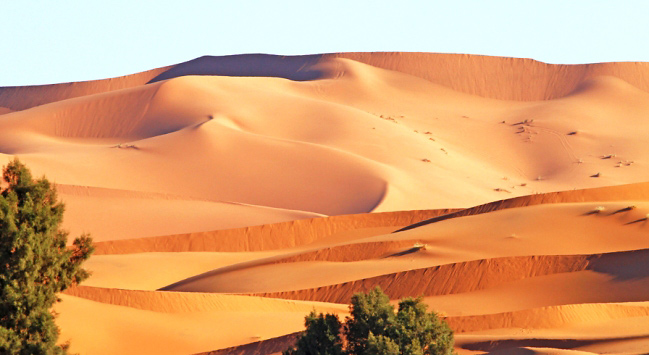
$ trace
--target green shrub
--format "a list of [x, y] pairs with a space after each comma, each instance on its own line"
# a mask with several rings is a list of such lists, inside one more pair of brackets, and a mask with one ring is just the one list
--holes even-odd
[[[408, 298], [400, 300], [397, 313], [387, 297], [378, 286], [368, 293], [357, 293], [351, 298], [350, 315], [342, 326], [336, 315], [330, 314], [324, 315], [313, 312], [306, 317], [306, 331], [298, 340], [295, 347], [284, 352], [285, 355], [312, 355], [337, 354], [360, 355], [452, 355], [454, 342], [453, 333], [446, 322], [441, 319], [433, 312], [427, 312], [427, 305], [422, 302], [421, 298]], [[341, 325], [346, 342], [346, 347], [342, 349]]]
[[343, 355], [342, 344], [340, 336], [341, 324], [337, 316], [331, 314], [323, 315], [322, 313], [318, 315], [313, 310], [309, 315], [305, 317], [305, 323], [306, 331], [297, 341], [297, 348], [288, 350], [283, 353], [285, 355]]

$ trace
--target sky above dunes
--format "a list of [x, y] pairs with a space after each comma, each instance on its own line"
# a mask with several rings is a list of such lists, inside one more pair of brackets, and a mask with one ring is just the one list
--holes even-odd
[[189, 60], [204, 55], [222, 55], [248, 53], [299, 54], [357, 51], [401, 51], [463, 53], [532, 58], [545, 62], [571, 64], [608, 61], [649, 61], [649, 47], [645, 44], [649, 29], [649, 2], [645, 1], [557, 0], [535, 1], [335, 1], [192, 1], [150, 1], [114, 0], [109, 2], [69, 1], [29, 1], [3, 2], [0, 6], [0, 33], [2, 53], [0, 57], [0, 86], [43, 84], [96, 79], [124, 75]]

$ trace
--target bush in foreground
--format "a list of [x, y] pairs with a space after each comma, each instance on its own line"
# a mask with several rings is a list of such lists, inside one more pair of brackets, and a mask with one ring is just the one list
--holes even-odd
[[[298, 340], [295, 347], [285, 351], [283, 355], [336, 355], [340, 354], [361, 355], [453, 355], [454, 334], [446, 322], [441, 319], [433, 312], [427, 312], [427, 306], [419, 299], [407, 298], [401, 300], [396, 313], [387, 296], [377, 287], [366, 294], [358, 293], [351, 298], [350, 315], [343, 326], [336, 315], [310, 312], [305, 321], [306, 331]], [[343, 348], [341, 329], [347, 345]]]
[[67, 233], [59, 229], [63, 217], [64, 207], [62, 203], [58, 202], [55, 188], [44, 178], [33, 180], [29, 170], [19, 160], [14, 160], [4, 167], [2, 177], [3, 181], [0, 187], [0, 354], [66, 354], [65, 348], [57, 345], [59, 333], [51, 309], [57, 298], [56, 294], [87, 278], [89, 274], [80, 266], [88, 258], [94, 249], [90, 237], [82, 236], [75, 239], [72, 248], [67, 247]]

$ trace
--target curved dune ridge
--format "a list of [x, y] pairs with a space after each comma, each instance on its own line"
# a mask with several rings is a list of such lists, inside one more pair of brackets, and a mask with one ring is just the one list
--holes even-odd
[[464, 92], [481, 96], [511, 100], [546, 100], [564, 96], [573, 91], [586, 79], [596, 76], [607, 75], [618, 77], [645, 91], [649, 91], [649, 65], [641, 62], [601, 63], [574, 65], [563, 65], [549, 64], [529, 59], [509, 58], [463, 54], [378, 52], [374, 53], [339, 53], [304, 56], [281, 56], [257, 54], [218, 57], [206, 56], [182, 63], [122, 77], [85, 82], [25, 87], [10, 87], [0, 88], [0, 105], [18, 110], [64, 99], [135, 86], [186, 75], [259, 76], [281, 77], [293, 80], [314, 80], [322, 76], [322, 72], [309, 68], [332, 58], [347, 58], [377, 67], [409, 74]]
[[[588, 270], [614, 276], [617, 270], [612, 264], [618, 263], [627, 267], [640, 267], [644, 261], [638, 262], [637, 252], [627, 252], [620, 254], [610, 254], [567, 256], [544, 256], [510, 257], [455, 263], [422, 269], [411, 270], [312, 289], [270, 293], [259, 293], [254, 295], [286, 299], [299, 299], [338, 303], [343, 303], [352, 296], [354, 292], [367, 291], [378, 284], [393, 299], [403, 298], [413, 294], [420, 296], [437, 296], [471, 292], [495, 287], [499, 285], [523, 279], [549, 275], [584, 271]], [[628, 271], [618, 277], [622, 280], [645, 276], [643, 272]], [[478, 277], [467, 280], [458, 280], [457, 275], [477, 275]], [[644, 258], [648, 255], [646, 251], [640, 251], [641, 257]], [[636, 261], [632, 264], [629, 260]], [[647, 295], [641, 293], [641, 297]]]
[[[158, 193], [58, 184], [57, 189], [59, 196], [66, 204], [66, 214], [63, 226], [74, 235], [91, 232], [95, 241], [107, 240], [97, 243], [96, 254], [103, 254], [108, 246], [123, 240], [127, 245], [131, 239], [148, 241], [145, 237], [165, 235], [169, 233], [197, 233], [218, 228], [235, 228], [251, 225], [262, 225], [282, 221], [294, 221], [322, 216], [320, 214], [220, 201], [195, 199], [171, 194]], [[157, 251], [152, 246], [138, 251]], [[117, 252], [116, 248], [111, 248], [112, 253]]]
[[642, 354], [649, 353], [649, 181], [649, 152], [646, 148], [649, 120], [649, 63], [548, 64], [528, 59], [433, 53], [337, 53], [299, 56], [254, 54], [218, 57], [208, 56], [124, 77], [75, 83], [0, 88], [0, 164], [17, 157], [37, 175], [53, 180], [66, 207], [64, 226], [73, 236], [90, 232], [97, 250], [85, 266], [93, 275], [81, 285], [65, 291], [56, 307], [62, 342], [71, 341], [71, 352], [87, 354], [277, 354], [291, 345], [304, 327], [304, 315], [313, 310], [346, 316], [351, 295], [380, 285], [395, 304], [400, 297], [419, 297], [446, 319], [456, 332], [456, 349], [461, 355], [490, 353], [523, 355]]
[[[166, 236], [99, 242], [96, 246], [96, 254], [118, 254], [144, 252], [219, 251], [256, 251], [280, 249], [309, 244], [329, 235], [346, 230], [375, 227], [394, 227], [397, 232], [404, 231], [447, 219], [491, 212], [503, 209], [531, 206], [542, 204], [573, 203], [580, 202], [603, 202], [632, 200], [649, 200], [649, 182], [619, 186], [539, 194], [498, 201], [466, 209], [392, 212], [345, 216], [335, 216], [324, 219], [320, 218], [263, 226]], [[386, 251], [378, 251], [375, 247], [367, 251], [378, 256]], [[401, 247], [410, 244], [409, 240], [397, 242]], [[340, 258], [350, 258], [349, 253], [342, 253]], [[407, 227], [397, 228], [403, 224]], [[410, 223], [416, 220], [420, 222]]]
[[256, 354], [277, 354], [282, 352], [288, 348], [297, 341], [298, 337], [303, 333], [297, 332], [295, 333], [289, 334], [282, 336], [255, 342], [240, 346], [226, 348], [218, 350], [200, 353], [194, 355], [212, 355], [235, 354], [241, 355]]
[[564, 191], [526, 196], [493, 202], [465, 209], [435, 217], [416, 223], [398, 230], [397, 232], [409, 230], [437, 222], [452, 218], [487, 213], [504, 209], [531, 206], [539, 204], [558, 203], [585, 202], [592, 202], [599, 201], [603, 202], [631, 200], [649, 200], [649, 183], [636, 183], [627, 185], [568, 191]]
[[135, 74], [120, 77], [98, 80], [47, 85], [16, 87], [0, 87], [0, 105], [15, 111], [34, 107], [48, 103], [64, 100], [77, 97], [101, 93], [144, 85], [153, 78], [161, 73], [167, 71], [170, 67], [164, 67]]
[[[2, 115], [0, 122], [0, 153], [20, 156], [37, 171], [62, 184], [162, 193], [170, 191], [187, 198], [213, 200], [328, 215], [419, 209], [466, 207], [501, 199], [534, 193], [642, 182], [649, 170], [649, 155], [643, 147], [649, 94], [615, 76], [586, 77], [570, 95], [548, 101], [532, 102], [497, 100], [470, 95], [396, 69], [391, 70], [348, 58], [330, 56], [305, 62], [301, 58], [259, 56], [248, 65], [245, 58], [206, 58], [174, 67], [176, 74], [149, 84], [65, 99]], [[309, 72], [311, 63], [323, 75], [306, 81], [280, 71]], [[241, 60], [235, 71], [215, 71], [235, 76], [205, 75], [210, 72], [191, 68], [229, 67]], [[269, 74], [252, 70], [267, 61]], [[618, 127], [611, 128], [610, 119], [621, 122]], [[400, 62], [408, 63], [407, 56], [398, 57]], [[192, 173], [196, 167], [203, 167], [200, 174]]]
[[[605, 323], [611, 320], [633, 317], [641, 317], [641, 313], [627, 312], [605, 305], [611, 302], [630, 302], [646, 300], [649, 289], [645, 274], [646, 250], [589, 255], [543, 256], [519, 256], [451, 263], [421, 270], [413, 270], [311, 290], [261, 294], [254, 295], [275, 298], [324, 301], [345, 303], [354, 292], [368, 289], [378, 284], [394, 299], [415, 294], [422, 295], [434, 308], [436, 303], [445, 307], [437, 310], [452, 316], [448, 319], [461, 333], [482, 332], [504, 328], [548, 329], [591, 323]], [[635, 240], [636, 246], [625, 246], [631, 249], [648, 244], [645, 227], [637, 223], [628, 225], [626, 221], [633, 222], [638, 214], [644, 217], [643, 205], [636, 201], [633, 209], [622, 211], [629, 201], [601, 203], [604, 208], [596, 214], [588, 214], [601, 205], [590, 203], [563, 203], [507, 209], [478, 216], [484, 218], [492, 216], [521, 212], [531, 215], [544, 215], [534, 210], [539, 208], [554, 209], [557, 214], [565, 214], [573, 223], [580, 219], [593, 219], [588, 224], [595, 222], [594, 230], [600, 230], [610, 239], [610, 234], [602, 226], [611, 225], [619, 229], [631, 226], [638, 227], [639, 238], [630, 240], [630, 234], [611, 243], [595, 242], [601, 248], [624, 249], [620, 244]], [[105, 291], [88, 287], [82, 292], [75, 291], [71, 293], [97, 302], [139, 308], [154, 307], [157, 303], [137, 305], [138, 295], [125, 290]], [[420, 258], [429, 258], [418, 253], [394, 253], [386, 258], [402, 258], [399, 267], [407, 269]], [[542, 287], [546, 292], [535, 291], [534, 300], [527, 300], [527, 304], [502, 303], [509, 297], [521, 297], [535, 287]], [[557, 242], [565, 235], [581, 235], [585, 242], [594, 243], [585, 230], [579, 233], [565, 229], [551, 242], [544, 241], [561, 251]], [[368, 234], [362, 232], [348, 239], [333, 235], [332, 240], [343, 245], [350, 242], [367, 243]], [[464, 303], [467, 298], [477, 304], [469, 309], [474, 315], [466, 314], [452, 315], [457, 310], [466, 310]], [[553, 286], [571, 289], [562, 300], [555, 297]], [[366, 253], [365, 258], [386, 257], [374, 255], [375, 248], [361, 247]], [[564, 225], [558, 222], [553, 228], [546, 228], [545, 233], [561, 231]], [[314, 258], [327, 261], [327, 256], [337, 259], [336, 253], [324, 253]], [[524, 241], [525, 235], [516, 238], [500, 237], [499, 240], [518, 242]], [[605, 301], [603, 307], [583, 307], [570, 305], [590, 304]], [[469, 219], [468, 225], [475, 225], [470, 219], [477, 216], [458, 217], [453, 223]], [[439, 257], [429, 243], [423, 252], [431, 252], [434, 259]], [[511, 215], [504, 215], [495, 222], [501, 226], [504, 220], [512, 220]], [[321, 240], [314, 247], [328, 250], [328, 244]], [[304, 267], [294, 268], [312, 277], [310, 270]], [[401, 244], [387, 243], [398, 251], [404, 249]], [[234, 278], [245, 284], [246, 273]], [[377, 239], [399, 234], [376, 234]], [[360, 268], [348, 260], [349, 270]], [[494, 313], [483, 314], [480, 310], [495, 309]], [[161, 297], [175, 297], [178, 293], [172, 292]], [[530, 251], [530, 246], [521, 245], [519, 249]], [[107, 295], [112, 293], [122, 294], [121, 298]], [[502, 251], [500, 245], [496, 244], [491, 248]], [[249, 263], [250, 271], [259, 266]], [[550, 224], [532, 223], [537, 227]], [[487, 298], [483, 292], [494, 293]], [[235, 262], [230, 268], [240, 268]], [[193, 297], [205, 297], [203, 292]], [[482, 303], [487, 299], [495, 304]], [[452, 299], [438, 299], [441, 295]], [[547, 218], [556, 218], [551, 213]], [[284, 264], [294, 261], [289, 258]], [[261, 267], [266, 267], [263, 261]]]
[[279, 336], [299, 330], [303, 326], [304, 314], [314, 309], [324, 311], [341, 310], [345, 307], [321, 307], [315, 304], [304, 306], [300, 308], [286, 308], [269, 305], [265, 311], [244, 302], [238, 307], [225, 307], [235, 310], [212, 310], [176, 313], [158, 312], [98, 302], [62, 294], [62, 301], [55, 306], [55, 311], [59, 313], [57, 321], [61, 329], [61, 341], [73, 340], [75, 351], [96, 354], [138, 353], [175, 354], [204, 352], [216, 348], [224, 348]]
[[[421, 294], [431, 306], [445, 314], [458, 333], [459, 344], [473, 351], [487, 348], [492, 345], [469, 340], [474, 332], [487, 339], [489, 332], [514, 339], [518, 328], [543, 331], [550, 329], [574, 329], [589, 334], [618, 320], [636, 319], [641, 325], [646, 316], [646, 305], [616, 303], [645, 301], [649, 292], [645, 266], [648, 246], [645, 222], [633, 222], [645, 216], [646, 203], [625, 201], [624, 189], [617, 187], [603, 195], [603, 190], [583, 191], [576, 195], [590, 201], [596, 196], [607, 196], [609, 201], [571, 202], [566, 196], [556, 199], [557, 194], [535, 198], [546, 203], [508, 208], [475, 215], [468, 215], [398, 233], [383, 229], [375, 230], [361, 224], [356, 234], [352, 229], [319, 238], [315, 243], [293, 246], [284, 252], [280, 250], [268, 262], [264, 255], [256, 262], [235, 263], [220, 269], [245, 270], [233, 279], [245, 284], [248, 276], [271, 265], [286, 264], [310, 277], [317, 276], [306, 266], [295, 267], [311, 259], [331, 263], [340, 262], [340, 254], [330, 251], [342, 247], [341, 254], [351, 255], [352, 259], [343, 262], [348, 271], [340, 274], [354, 274], [348, 270], [362, 268], [357, 261], [400, 259], [394, 266], [405, 271], [338, 284], [307, 290], [253, 294], [265, 298], [324, 301], [344, 304], [354, 292], [366, 290], [380, 284], [392, 299]], [[565, 230], [567, 225], [559, 220], [554, 224], [533, 222], [531, 228], [543, 229], [544, 243], [558, 251], [563, 249], [561, 243], [575, 243], [575, 248], [587, 249], [577, 240], [598, 245], [589, 247], [613, 250], [639, 250], [586, 255], [526, 255], [453, 262], [423, 269], [411, 269], [411, 265], [448, 259], [469, 259], [477, 253], [458, 245], [455, 253], [450, 252], [455, 246], [447, 245], [442, 249], [430, 239], [405, 237], [403, 245], [395, 236], [452, 222], [457, 225], [447, 227], [455, 230], [461, 224], [487, 231], [483, 223], [470, 220], [477, 218], [492, 219], [506, 231], [507, 221], [522, 219], [513, 215], [523, 213], [531, 217], [555, 219], [562, 214], [578, 229], [594, 223], [588, 230]], [[149, 292], [150, 298], [161, 292], [163, 301], [137, 301], [145, 295], [139, 291], [114, 290], [89, 287], [82, 287], [69, 293], [104, 304], [142, 308], [163, 312], [175, 311], [173, 298], [183, 299], [180, 305], [189, 304], [190, 297], [210, 297], [203, 293], [190, 293], [184, 298], [185, 293], [162, 291]], [[247, 346], [227, 348], [234, 353], [252, 353], [289, 344], [285, 341], [251, 339]], [[486, 238], [485, 243], [492, 244], [492, 248], [476, 247], [485, 256], [491, 249], [502, 255], [502, 242], [526, 243], [527, 236], [523, 233], [517, 237], [502, 235], [496, 241]], [[547, 341], [543, 343], [558, 347], [579, 344], [597, 349], [611, 344], [600, 335], [585, 343]], [[610, 234], [609, 228], [632, 228], [637, 237], [627, 233]], [[524, 254], [537, 249], [533, 246], [522, 244], [513, 248]], [[425, 249], [410, 251], [413, 241], [426, 243]], [[346, 219], [352, 220], [356, 216], [342, 216], [307, 221]], [[377, 221], [381, 216], [394, 218], [395, 213], [368, 215]], [[601, 231], [603, 239], [589, 237], [595, 231]], [[570, 290], [559, 297], [555, 296], [557, 289]], [[453, 238], [465, 239], [472, 235], [460, 233]], [[520, 346], [521, 342], [512, 340], [511, 345]], [[348, 249], [356, 244], [360, 245], [357, 250]], [[573, 236], [574, 241], [566, 241], [566, 236]], [[611, 235], [621, 236], [607, 242]], [[615, 190], [620, 191], [620, 198], [615, 197]], [[330, 250], [323, 253], [308, 250]], [[534, 297], [526, 296], [533, 289]], [[472, 307], [464, 306], [470, 299]], [[578, 327], [591, 326], [583, 331]], [[377, 242], [377, 247], [367, 247]], [[294, 288], [296, 283], [289, 279]]]
[[[511, 258], [488, 260], [483, 260], [412, 270], [339, 284], [312, 289], [272, 293], [260, 293], [259, 296], [289, 299], [301, 299], [316, 300], [325, 302], [344, 303], [356, 292], [369, 290], [378, 284], [392, 299], [398, 299], [413, 294], [428, 296], [473, 291], [487, 287], [492, 283], [499, 283], [533, 276], [580, 270], [584, 269], [585, 258], [579, 257], [554, 258], [548, 261], [536, 262], [535, 257], [526, 258]], [[470, 275], [478, 273], [482, 276], [477, 280], [469, 280], [465, 283], [452, 276], [463, 273]], [[505, 267], [513, 269], [514, 274], [505, 274], [500, 271]], [[184, 283], [173, 285], [166, 289], [183, 289]]]
[[543, 329], [564, 327], [568, 325], [596, 323], [614, 319], [642, 317], [649, 318], [649, 309], [648, 305], [604, 304], [581, 304], [553, 307], [547, 307], [540, 309], [532, 309], [523, 311], [503, 313], [494, 315], [471, 316], [452, 318], [448, 318], [449, 323], [455, 331], [463, 333], [478, 330], [510, 328], [519, 328], [530, 329], [539, 328]]
[[644, 62], [621, 62], [568, 65], [549, 64], [530, 59], [510, 58], [462, 54], [410, 53], [339, 53], [331, 56], [347, 58], [383, 68], [408, 73], [462, 92], [496, 99], [529, 101], [536, 100], [548, 100], [565, 96], [579, 87], [583, 81], [596, 76], [615, 76], [645, 91], [649, 91], [649, 64]]
[[152, 291], [128, 290], [82, 286], [76, 286], [65, 291], [65, 294], [98, 302], [157, 312], [170, 313], [185, 313], [223, 311], [238, 311], [271, 312], [283, 311], [292, 312], [308, 312], [315, 307], [331, 312], [345, 310], [344, 306], [340, 305], [303, 301], [281, 300], [250, 296], [213, 294], [207, 293], [156, 292]]
[[223, 251], [228, 252], [244, 251], [248, 252], [281, 249], [314, 243], [321, 239], [334, 235], [366, 228], [376, 228], [387, 227], [386, 232], [422, 219], [447, 214], [454, 210], [425, 210], [421, 211], [410, 211], [390, 212], [356, 215], [346, 215], [312, 219], [298, 220], [234, 229], [228, 229], [155, 237], [105, 241], [96, 243], [96, 254], [126, 254], [147, 252]]

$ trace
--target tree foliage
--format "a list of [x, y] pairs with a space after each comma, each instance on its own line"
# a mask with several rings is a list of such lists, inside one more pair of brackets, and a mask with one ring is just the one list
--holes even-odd
[[[341, 324], [336, 315], [330, 314], [324, 315], [313, 312], [305, 318], [306, 331], [298, 340], [295, 347], [284, 352], [285, 355], [309, 355], [332, 354], [365, 355], [453, 355], [453, 333], [446, 322], [441, 319], [433, 312], [427, 312], [427, 305], [422, 302], [421, 298], [406, 298], [400, 301], [397, 313], [387, 297], [378, 286], [368, 293], [357, 293], [351, 298], [350, 315], [342, 326], [346, 347], [342, 348]], [[336, 349], [334, 353], [330, 349]]]
[[57, 200], [56, 190], [47, 179], [43, 178], [34, 180], [26, 166], [16, 159], [4, 167], [2, 177], [3, 182], [0, 186], [0, 354], [65, 354], [65, 348], [57, 345], [59, 333], [51, 309], [57, 298], [56, 294], [87, 278], [90, 274], [80, 267], [83, 262], [88, 259], [93, 250], [92, 241], [88, 236], [82, 236], [74, 240], [72, 247], [67, 247], [67, 233], [60, 229], [65, 206]]
[[408, 355], [424, 354], [449, 355], [453, 353], [453, 332], [448, 326], [446, 322], [442, 321], [434, 312], [427, 313], [427, 305], [422, 302], [420, 298], [415, 299], [411, 298], [407, 298], [400, 301], [396, 316], [396, 320], [393, 326], [393, 338], [399, 345], [401, 349], [401, 354]]
[[297, 348], [285, 351], [283, 355], [343, 355], [342, 344], [340, 336], [341, 324], [337, 316], [331, 314], [323, 315], [322, 313], [318, 315], [313, 310], [309, 315], [305, 317], [305, 322], [306, 332], [297, 340]]
[[365, 354], [368, 346], [368, 338], [371, 334], [375, 336], [385, 336], [392, 338], [390, 333], [395, 323], [394, 307], [390, 304], [388, 296], [378, 287], [367, 293], [357, 293], [352, 296], [350, 308], [350, 317], [346, 318], [345, 334], [348, 344], [348, 350], [350, 354]]

